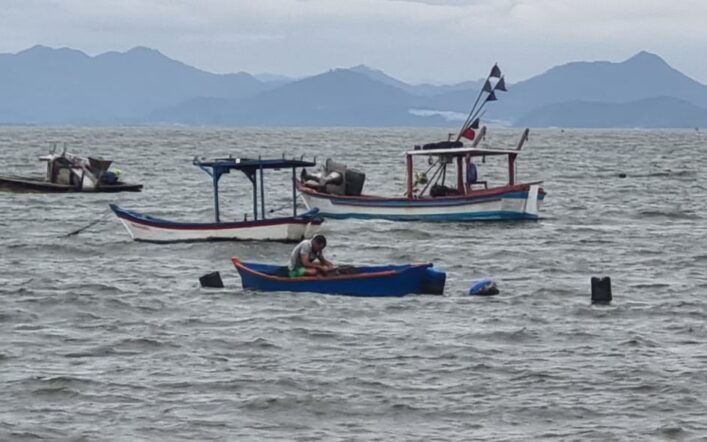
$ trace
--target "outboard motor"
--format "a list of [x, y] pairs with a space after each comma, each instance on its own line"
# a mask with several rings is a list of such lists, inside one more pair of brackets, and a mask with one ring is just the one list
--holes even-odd
[[328, 159], [322, 172], [311, 173], [303, 169], [300, 175], [301, 182], [306, 186], [330, 194], [359, 196], [362, 192], [365, 179], [365, 174], [355, 169], [352, 169], [341, 163]]
[[343, 183], [343, 177], [341, 173], [337, 172], [322, 173], [322, 172], [309, 173], [304, 169], [303, 169], [300, 176], [302, 182], [308, 187], [314, 188], [322, 190], [326, 188], [327, 185], [341, 186]]

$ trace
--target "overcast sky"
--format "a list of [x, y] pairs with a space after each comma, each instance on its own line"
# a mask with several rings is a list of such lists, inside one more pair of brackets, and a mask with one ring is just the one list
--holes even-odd
[[528, 78], [558, 64], [579, 60], [621, 61], [641, 50], [657, 53], [674, 67], [702, 83], [707, 83], [707, 1], [699, 0], [0, 0], [0, 53], [16, 52], [38, 44], [79, 49], [92, 55], [112, 50], [123, 51], [138, 45], [152, 47], [171, 57], [212, 72], [275, 73], [296, 76], [318, 73], [331, 68], [365, 64], [382, 70], [405, 81], [455, 82], [483, 77], [497, 60], [511, 82]]

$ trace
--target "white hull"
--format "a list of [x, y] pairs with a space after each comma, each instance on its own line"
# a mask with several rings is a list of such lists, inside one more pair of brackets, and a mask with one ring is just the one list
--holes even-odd
[[298, 217], [290, 217], [251, 221], [224, 223], [192, 223], [174, 222], [149, 216], [138, 212], [122, 209], [114, 204], [110, 206], [133, 239], [137, 241], [156, 242], [200, 241], [217, 240], [249, 240], [281, 241], [296, 242], [315, 234], [323, 220], [315, 216], [316, 210]]
[[539, 185], [533, 183], [527, 191], [523, 192], [514, 191], [490, 196], [463, 198], [445, 198], [407, 201], [398, 199], [372, 198], [350, 198], [302, 192], [302, 197], [308, 209], [318, 208], [320, 216], [332, 218], [343, 218], [409, 220], [450, 221], [523, 219], [537, 219], [543, 196], [539, 194]]
[[318, 230], [320, 226], [311, 224], [280, 224], [265, 226], [253, 226], [237, 228], [201, 229], [197, 230], [187, 229], [174, 229], [147, 225], [127, 220], [121, 218], [120, 220], [132, 238], [137, 241], [158, 242], [198, 241], [221, 240], [249, 240], [282, 241], [295, 242], [313, 236]]

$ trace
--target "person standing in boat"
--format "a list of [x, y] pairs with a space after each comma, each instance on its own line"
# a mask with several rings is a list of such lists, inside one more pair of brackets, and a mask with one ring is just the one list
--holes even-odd
[[297, 245], [292, 251], [288, 267], [289, 277], [294, 277], [323, 275], [336, 267], [331, 262], [325, 259], [322, 252], [326, 245], [326, 239], [323, 235], [319, 234], [314, 236], [311, 240], [304, 240]]
[[478, 177], [477, 169], [475, 164], [473, 161], [471, 154], [467, 154], [465, 159], [466, 163], [466, 192], [467, 194], [471, 192], [473, 184], [477, 183]]

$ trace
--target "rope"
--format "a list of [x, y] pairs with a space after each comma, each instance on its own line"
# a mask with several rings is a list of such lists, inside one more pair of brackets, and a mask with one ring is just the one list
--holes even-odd
[[113, 212], [108, 212], [102, 217], [77, 230], [71, 232], [60, 237], [68, 237], [72, 236], [77, 235], [82, 232], [99, 223], [106, 220], [112, 213]]
[[[288, 203], [275, 208], [269, 209], [267, 213], [270, 214], [277, 211], [288, 208], [288, 207], [292, 207], [292, 202], [290, 202]], [[299, 198], [301, 194], [298, 192], [296, 195], [297, 198]]]
[[440, 176], [439, 174], [442, 169], [446, 169], [446, 164], [442, 162], [440, 162], [439, 168], [435, 171], [433, 175], [428, 181], [428, 182], [419, 194], [419, 196], [423, 196], [425, 191], [430, 187], [430, 185], [436, 184], [439, 180]]

